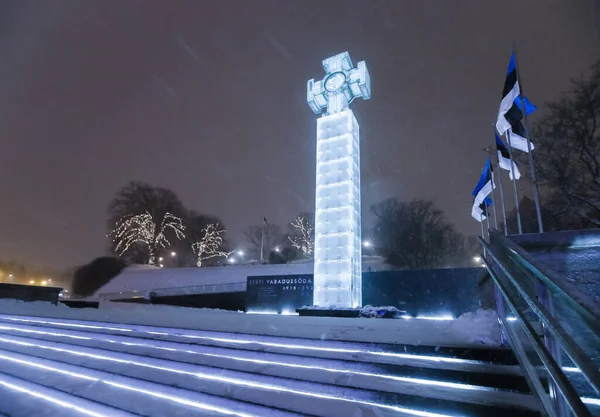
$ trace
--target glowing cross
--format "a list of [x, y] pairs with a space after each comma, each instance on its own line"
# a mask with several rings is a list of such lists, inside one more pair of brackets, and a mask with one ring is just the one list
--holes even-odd
[[353, 99], [360, 97], [366, 100], [370, 98], [371, 94], [370, 85], [370, 76], [364, 61], [359, 62], [356, 68], [352, 68], [352, 63], [348, 51], [323, 60], [323, 67], [326, 73], [325, 77], [320, 81], [309, 80], [307, 84], [307, 101], [309, 106], [315, 114], [320, 114], [324, 108], [327, 108], [327, 114], [329, 115], [346, 110]]
[[357, 68], [353, 68], [348, 52], [345, 52], [322, 61], [326, 74], [322, 81], [309, 80], [307, 86], [307, 102], [314, 113], [319, 114], [326, 109], [326, 113], [317, 120], [317, 164], [316, 187], [314, 271], [314, 304], [320, 306], [357, 307], [362, 305], [361, 221], [359, 125], [349, 105], [355, 97], [369, 99], [371, 94], [369, 73], [364, 62], [359, 62]]

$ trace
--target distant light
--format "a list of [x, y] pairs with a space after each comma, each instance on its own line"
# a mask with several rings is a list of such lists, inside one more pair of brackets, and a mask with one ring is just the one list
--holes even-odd
[[35, 281], [34, 280], [30, 280], [29, 283], [29, 284], [33, 284], [31, 285], [35, 284]]
[[276, 253], [280, 252], [280, 248], [279, 247], [276, 247], [274, 248], [275, 252], [278, 252]]
[[175, 257], [176, 256], [176, 252], [171, 252], [170, 256], [171, 254], [171, 257]]
[[9, 274], [8, 276], [9, 278], [13, 278], [14, 277], [13, 274]]
[[478, 263], [481, 262], [481, 258], [480, 256], [476, 256], [473, 258], [474, 262]]
[[235, 263], [235, 259], [233, 258], [228, 258], [228, 262], [232, 264]]
[[415, 318], [419, 319], [430, 320], [449, 321], [454, 320], [454, 317], [447, 315], [441, 315], [439, 316], [418, 316]]
[[372, 245], [370, 241], [363, 241], [363, 246], [366, 247], [371, 247], [371, 245]]
[[159, 262], [162, 262], [163, 261], [163, 257], [159, 257]]
[[52, 280], [53, 279], [48, 279], [48, 282], [51, 282]]
[[237, 251], [238, 255], [243, 256], [244, 256], [244, 252], [243, 250], [239, 250]]
[[42, 286], [46, 286], [47, 285], [47, 281], [43, 280], [45, 281], [42, 281], [41, 284]]
[[159, 267], [162, 268], [165, 266], [162, 264], [160, 264]]

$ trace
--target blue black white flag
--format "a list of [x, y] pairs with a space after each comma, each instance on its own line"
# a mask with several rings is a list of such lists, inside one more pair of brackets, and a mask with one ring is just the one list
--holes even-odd
[[[528, 152], [527, 140], [522, 121], [524, 117], [524, 112], [528, 115], [534, 112], [537, 108], [525, 96], [521, 94], [517, 75], [516, 60], [513, 52], [510, 60], [508, 68], [496, 125], [497, 132], [501, 135], [508, 131], [510, 135], [510, 147], [524, 152]], [[532, 151], [535, 147], [530, 141]]]
[[[524, 127], [522, 121], [518, 120], [512, 127], [508, 129], [507, 133], [510, 137], [510, 145], [513, 149], [517, 149], [523, 152], [529, 152], [526, 135]], [[534, 144], [530, 141], [531, 150], [534, 150], [535, 148]]]
[[[498, 135], [496, 135], [496, 143], [498, 159], [498, 163], [500, 168], [509, 171], [509, 175], [510, 179], [519, 179], [521, 175], [515, 160], [511, 165], [510, 153]], [[514, 168], [514, 174], [512, 173]]]
[[517, 122], [521, 120], [523, 116], [520, 103], [520, 89], [517, 76], [516, 61], [513, 53], [510, 60], [506, 78], [502, 94], [502, 98], [498, 114], [496, 125], [497, 130], [500, 135], [504, 134], [509, 129]]
[[472, 215], [477, 221], [481, 221], [484, 214], [487, 216], [487, 210], [482, 209], [481, 206], [483, 204], [485, 209], [488, 199], [491, 202], [488, 196], [490, 195], [495, 187], [493, 176], [493, 172], [490, 160], [488, 157], [479, 181], [472, 193], [474, 199], [472, 209]]
[[486, 197], [482, 203], [481, 203], [476, 209], [474, 205], [472, 211], [472, 215], [477, 221], [481, 221], [480, 222], [488, 217], [488, 207], [492, 205], [492, 201], [490, 197]]

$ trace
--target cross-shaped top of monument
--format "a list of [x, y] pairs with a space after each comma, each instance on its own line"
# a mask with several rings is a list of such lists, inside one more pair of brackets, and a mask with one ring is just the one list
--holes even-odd
[[326, 73], [325, 77], [321, 80], [315, 82], [313, 78], [307, 82], [307, 102], [309, 106], [315, 114], [322, 113], [326, 109], [327, 114], [332, 114], [340, 112], [348, 108], [353, 99], [360, 97], [366, 100], [370, 98], [371, 94], [369, 73], [364, 61], [358, 62], [357, 67], [353, 68], [351, 60], [347, 51], [323, 60], [323, 67]]

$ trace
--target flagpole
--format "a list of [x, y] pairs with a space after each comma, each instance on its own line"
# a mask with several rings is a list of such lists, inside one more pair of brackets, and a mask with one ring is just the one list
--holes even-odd
[[[491, 151], [489, 147], [486, 149], [490, 163], [492, 174], [492, 192], [493, 198], [492, 198], [494, 217], [494, 221], [495, 229], [498, 230], [498, 223], [496, 205], [495, 183], [495, 178], [493, 167], [493, 163], [491, 157]], [[502, 200], [502, 206], [504, 206], [504, 202]], [[500, 168], [499, 170], [499, 174], [501, 174]]]
[[520, 234], [522, 234], [522, 228], [520, 212], [518, 193], [517, 188], [515, 174], [514, 176], [515, 170], [515, 165], [513, 157], [512, 146], [510, 136], [510, 129], [505, 132], [507, 140], [508, 146], [509, 155], [511, 163], [512, 180], [514, 193], [515, 197], [515, 205], [517, 218], [518, 232]]
[[[490, 228], [489, 213], [486, 205], [486, 219], [488, 231], [488, 240], [490, 240]], [[485, 206], [485, 201], [484, 204]]]
[[503, 226], [505, 236], [508, 236], [507, 222], [506, 215], [505, 203], [503, 189], [502, 174], [502, 170], [499, 164], [499, 161], [498, 152], [496, 152], [496, 156], [498, 169], [499, 187], [500, 191], [501, 206], [502, 210], [504, 224], [504, 228]]
[[511, 42], [515, 59], [515, 65], [517, 78], [517, 82], [519, 83], [521, 107], [523, 113], [525, 125], [525, 134], [527, 142], [528, 155], [528, 159], [534, 199], [535, 202], [539, 233], [544, 233], [543, 227], [541, 209], [539, 197], [538, 186], [535, 174], [534, 160], [531, 145], [527, 112], [525, 108], [523, 85], [521, 81], [515, 40]]
[[[485, 236], [483, 222], [483, 214], [480, 215], [481, 234], [483, 240], [485, 240]], [[483, 249], [483, 254], [485, 258], [487, 256], [485, 246]]]

